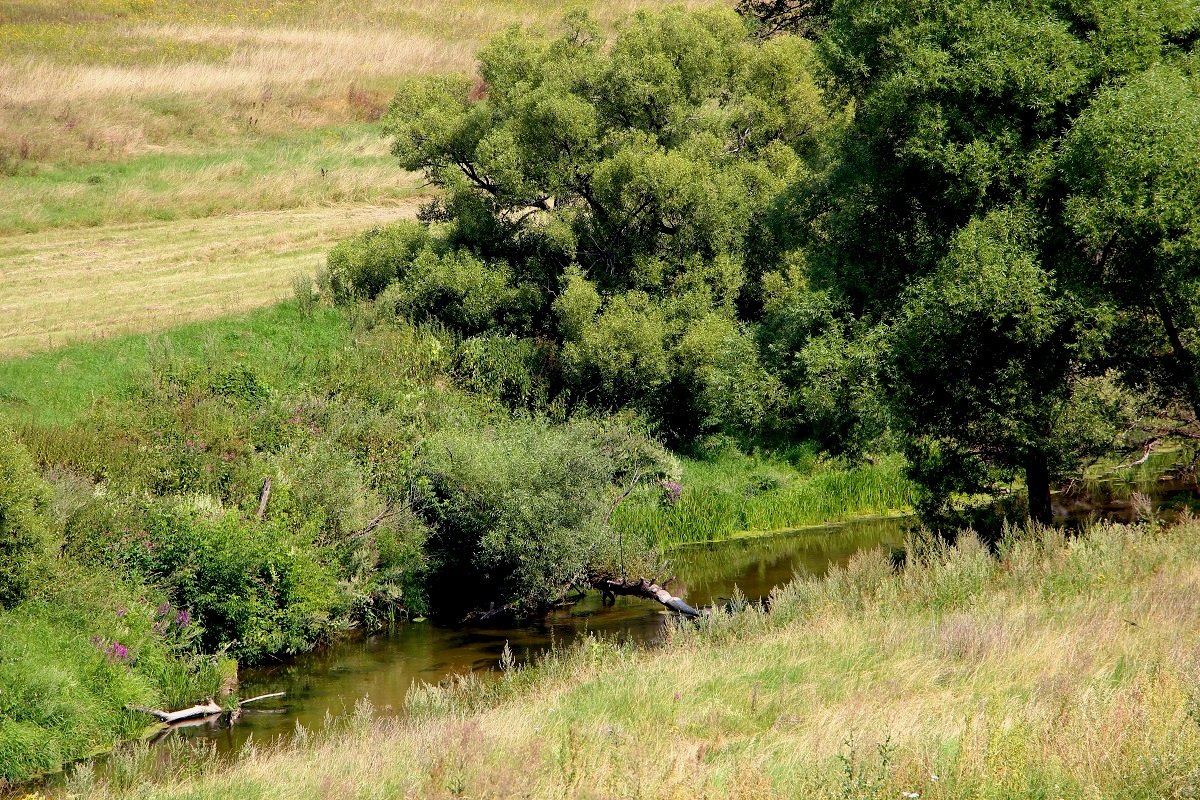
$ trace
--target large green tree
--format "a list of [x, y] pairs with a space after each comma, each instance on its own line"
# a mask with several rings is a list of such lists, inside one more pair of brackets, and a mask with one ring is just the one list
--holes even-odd
[[[827, 171], [815, 180], [802, 180], [779, 207], [778, 240], [805, 255], [811, 285], [827, 293], [848, 330], [882, 330], [884, 376], [894, 419], [909, 441], [915, 475], [941, 508], [952, 493], [997, 484], [1022, 464], [1035, 518], [1049, 521], [1049, 481], [1077, 466], [1062, 454], [1092, 452], [1099, 431], [1091, 412], [1129, 408], [1111, 393], [1136, 387], [1140, 347], [1124, 353], [1117, 337], [1131, 308], [1156, 308], [1155, 319], [1176, 360], [1170, 391], [1194, 392], [1195, 363], [1188, 351], [1193, 287], [1185, 280], [1189, 230], [1177, 221], [1187, 205], [1188, 121], [1166, 122], [1185, 106], [1179, 85], [1164, 98], [1162, 65], [1189, 60], [1200, 29], [1200, 7], [1188, 0], [1032, 0], [918, 0], [911, 2], [840, 0], [812, 11], [829, 95], [849, 102], [854, 110]], [[1104, 107], [1117, 104], [1124, 96], [1131, 125], [1143, 106], [1156, 123], [1137, 140], [1122, 132]], [[1167, 183], [1177, 187], [1144, 215], [1138, 193]], [[1083, 127], [1069, 138], [1074, 157], [1063, 181], [1064, 133], [1078, 122]], [[1143, 262], [1135, 271], [1119, 257], [1153, 249], [1155, 266]], [[1121, 150], [1133, 146], [1141, 153], [1122, 162]]]
[[384, 123], [400, 162], [442, 190], [420, 215], [429, 232], [376, 233], [343, 246], [330, 257], [331, 292], [340, 297], [375, 296], [409, 317], [434, 320], [473, 340], [464, 347], [464, 372], [473, 376], [520, 373], [520, 361], [546, 385], [528, 391], [530, 381], [517, 376], [511, 396], [566, 396], [569, 402], [609, 411], [632, 406], [657, 423], [660, 435], [679, 443], [710, 432], [754, 435], [774, 425], [787, 401], [784, 390], [760, 359], [757, 332], [765, 294], [763, 272], [777, 234], [767, 223], [776, 195], [821, 165], [837, 115], [828, 113], [814, 76], [812, 44], [796, 36], [759, 41], [732, 10], [668, 11], [633, 15], [608, 38], [584, 15], [569, 15], [559, 35], [512, 28], [481, 50], [477, 77], [418, 80], [401, 90]]
[[1125, 347], [1131, 359], [1140, 359], [1146, 382], [1167, 389], [1161, 400], [1170, 401], [1172, 387], [1185, 402], [1193, 422], [1200, 418], [1200, 367], [1198, 363], [1200, 304], [1200, 78], [1176, 66], [1159, 65], [1130, 77], [1124, 84], [1110, 87], [1095, 97], [1067, 135], [1061, 169], [1066, 188], [1065, 221], [1078, 238], [1079, 257], [1073, 261], [1075, 283], [1090, 302], [1118, 309], [1121, 339], [1141, 347]]

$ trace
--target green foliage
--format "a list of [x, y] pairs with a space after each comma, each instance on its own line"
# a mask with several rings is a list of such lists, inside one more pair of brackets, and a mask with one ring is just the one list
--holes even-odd
[[409, 222], [400, 222], [384, 227], [371, 229], [336, 245], [328, 255], [326, 276], [332, 296], [339, 302], [348, 302], [361, 298], [373, 298], [399, 276], [429, 241], [425, 227]]
[[[661, 435], [676, 442], [714, 431], [752, 437], [778, 426], [780, 389], [759, 362], [750, 298], [761, 295], [749, 265], [765, 235], [763, 224], [774, 195], [820, 160], [830, 120], [813, 76], [810, 45], [796, 37], [756, 43], [734, 13], [715, 10], [691, 13], [675, 9], [636, 15], [608, 42], [585, 16], [569, 14], [558, 37], [512, 29], [480, 52], [478, 84], [444, 77], [415, 82], [399, 93], [385, 123], [399, 161], [445, 191], [421, 213], [432, 226], [430, 246], [407, 264], [379, 302], [410, 319], [436, 321], [472, 339], [464, 358], [473, 382], [498, 377], [508, 402], [637, 409], [657, 424]], [[501, 347], [499, 335], [525, 342]]]
[[126, 704], [177, 707], [217, 696], [233, 670], [227, 660], [194, 655], [174, 618], [165, 625], [158, 592], [129, 578], [101, 569], [81, 569], [66, 562], [55, 567], [55, 580], [35, 596], [8, 610], [0, 610], [0, 741], [0, 780], [20, 781], [108, 747], [118, 739], [138, 736], [148, 723], [145, 717], [125, 709]]
[[195, 511], [160, 506], [148, 508], [140, 520], [145, 527], [131, 531], [114, 542], [117, 563], [165, 586], [176, 603], [189, 610], [203, 627], [201, 643], [209, 652], [227, 647], [238, 658], [252, 661], [272, 654], [293, 653], [309, 649], [336, 613], [337, 596], [333, 576], [315, 559], [315, 553], [278, 524], [246, 522], [234, 514], [209, 515]]
[[[1197, 292], [1189, 252], [1195, 192], [1195, 91], [1186, 77], [1200, 26], [1200, 12], [1190, 3], [944, 1], [888, 5], [850, 0], [834, 4], [790, 5], [819, 34], [817, 48], [828, 77], [827, 92], [853, 103], [853, 119], [839, 137], [829, 169], [799, 182], [775, 207], [779, 271], [774, 290], [791, 282], [788, 265], [804, 264], [807, 287], [827, 294], [833, 321], [800, 319], [799, 336], [783, 334], [784, 351], [812, 355], [792, 363], [838, 374], [836, 348], [818, 345], [848, 334], [879, 355], [839, 360], [865, 366], [868, 384], [878, 379], [925, 494], [925, 510], [944, 509], [954, 493], [996, 488], [1022, 468], [1036, 517], [1048, 522], [1050, 480], [1077, 472], [1086, 458], [1109, 446], [1148, 389], [1161, 409], [1180, 397], [1200, 409], [1200, 393], [1191, 341]], [[799, 381], [801, 397], [823, 383]], [[813, 339], [799, 347], [806, 324]], [[870, 422], [869, 404], [855, 415]]]
[[[1197, 315], [1200, 292], [1200, 172], [1200, 81], [1179, 68], [1160, 65], [1133, 76], [1126, 84], [1101, 92], [1074, 124], [1066, 140], [1060, 171], [1070, 193], [1065, 203], [1065, 217], [1071, 231], [1082, 240], [1083, 257], [1074, 262], [1081, 293], [1092, 302], [1119, 310], [1117, 337], [1134, 344], [1127, 358], [1141, 361], [1136, 373], [1161, 387], [1177, 387], [1195, 412], [1200, 406], [1200, 377], [1196, 359]], [[1146, 316], [1158, 322], [1149, 341], [1144, 331]]]
[[627, 542], [623, 551], [608, 522], [615, 484], [666, 473], [674, 466], [667, 455], [653, 448], [630, 449], [642, 440], [622, 428], [579, 422], [558, 427], [533, 421], [508, 424], [484, 431], [445, 431], [427, 440], [421, 460], [422, 512], [432, 527], [428, 548], [435, 572], [434, 598], [441, 610], [499, 606], [524, 611], [558, 601], [569, 587], [585, 583], [593, 576], [646, 566], [649, 555], [640, 542]]
[[12, 606], [26, 596], [33, 587], [44, 578], [57, 543], [50, 511], [50, 489], [40, 478], [30, 457], [8, 431], [0, 427], [0, 607]]

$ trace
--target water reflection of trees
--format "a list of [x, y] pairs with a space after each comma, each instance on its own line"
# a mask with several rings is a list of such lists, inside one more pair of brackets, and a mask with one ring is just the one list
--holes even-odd
[[909, 516], [860, 520], [842, 525], [817, 527], [716, 543], [678, 548], [668, 554], [673, 574], [692, 591], [736, 585], [749, 596], [772, 589], [763, 582], [786, 580], [791, 574], [822, 575], [832, 564], [845, 563], [856, 551], [877, 547], [893, 547], [902, 545], [906, 530], [915, 523]]

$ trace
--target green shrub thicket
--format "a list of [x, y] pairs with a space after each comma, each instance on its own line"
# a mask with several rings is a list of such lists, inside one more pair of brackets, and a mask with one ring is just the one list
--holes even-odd
[[161, 586], [139, 580], [136, 574], [85, 562], [59, 552], [58, 543], [64, 541], [63, 516], [79, 512], [80, 482], [59, 474], [53, 488], [36, 475], [31, 458], [8, 436], [0, 445], [5, 467], [0, 515], [5, 553], [1, 574], [5, 603], [0, 609], [0, 786], [57, 768], [62, 763], [106, 748], [121, 739], [137, 735], [147, 726], [147, 717], [125, 709], [129, 703], [155, 707], [184, 705], [218, 695], [233, 675], [233, 663], [224, 657], [203, 654], [200, 629], [189, 606], [174, 604]]
[[[644, 435], [632, 416], [554, 422], [540, 414], [514, 415], [490, 394], [468, 394], [455, 386], [460, 341], [440, 327], [413, 327], [376, 303], [350, 307], [352, 341], [320, 361], [281, 352], [275, 359], [303, 359], [306, 381], [283, 381], [289, 370], [276, 361], [225, 353], [214, 359], [164, 348], [126, 394], [104, 399], [67, 427], [24, 424], [20, 434], [44, 469], [71, 476], [83, 489], [66, 517], [65, 554], [80, 563], [124, 571], [158, 587], [195, 617], [198, 645], [209, 652], [223, 648], [244, 662], [303, 650], [347, 628], [378, 629], [408, 615], [437, 611], [457, 615], [493, 605], [528, 614], [561, 598], [568, 589], [615, 565], [616, 538], [609, 524], [610, 509], [627, 484], [678, 476], [674, 458]], [[647, 563], [647, 541], [638, 538], [624, 548], [631, 563]], [[266, 482], [271, 486], [261, 515], [260, 504]], [[443, 601], [430, 605], [431, 590]]]

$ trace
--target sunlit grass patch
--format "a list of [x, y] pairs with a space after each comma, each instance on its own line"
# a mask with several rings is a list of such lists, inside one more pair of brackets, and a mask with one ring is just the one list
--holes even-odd
[[268, 305], [292, 296], [295, 277], [318, 270], [331, 244], [354, 232], [413, 214], [413, 206], [349, 206], [240, 214], [206, 219], [143, 223], [0, 238], [0, 259], [5, 275], [0, 294], [0, 355], [13, 356], [126, 333], [154, 331]]
[[911, 507], [911, 488], [905, 476], [903, 460], [895, 455], [858, 465], [824, 462], [807, 453], [790, 460], [782, 455], [748, 457], [729, 452], [705, 460], [683, 459], [682, 489], [677, 499], [671, 497], [669, 491], [655, 487], [639, 493], [620, 506], [614, 514], [614, 525], [629, 535], [643, 537], [662, 546], [718, 540], [749, 531], [765, 531], [804, 526], [868, 515], [881, 515], [904, 512]]

